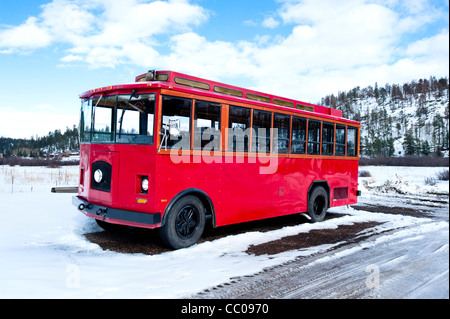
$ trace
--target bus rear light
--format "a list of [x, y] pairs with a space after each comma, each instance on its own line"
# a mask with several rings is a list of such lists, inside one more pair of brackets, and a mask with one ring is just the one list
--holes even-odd
[[84, 175], [85, 171], [86, 170], [82, 169], [80, 171], [80, 185], [84, 185]]

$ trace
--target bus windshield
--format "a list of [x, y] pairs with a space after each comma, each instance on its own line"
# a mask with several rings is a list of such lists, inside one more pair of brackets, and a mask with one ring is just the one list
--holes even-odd
[[155, 101], [155, 94], [131, 94], [125, 95], [102, 96], [84, 100], [82, 102], [80, 124], [80, 141], [86, 143], [113, 143], [136, 144], [153, 144], [154, 138], [154, 123]]

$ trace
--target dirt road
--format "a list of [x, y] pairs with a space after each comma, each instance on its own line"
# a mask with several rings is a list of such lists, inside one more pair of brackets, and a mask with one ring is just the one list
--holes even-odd
[[[332, 234], [310, 234], [317, 241], [324, 239], [323, 244], [338, 241], [340, 245], [325, 252], [297, 259], [250, 276], [233, 279], [227, 283], [204, 291], [192, 297], [195, 298], [225, 298], [230, 299], [241, 298], [256, 299], [279, 298], [346, 298], [449, 298], [449, 270], [448, 213], [448, 196], [432, 194], [421, 198], [400, 196], [379, 196], [384, 199], [380, 205], [374, 204], [377, 200], [373, 198], [354, 207], [359, 210], [378, 212], [389, 214], [400, 214], [422, 218], [431, 218], [433, 222], [391, 231], [387, 233], [364, 233], [360, 228], [372, 228], [375, 224], [367, 224], [347, 228], [344, 233], [332, 230]], [[437, 232], [443, 233], [443, 239], [447, 235], [447, 242], [436, 241]], [[287, 238], [283, 238], [275, 246], [280, 247]], [[253, 254], [259, 250], [252, 248]], [[397, 202], [397, 206], [390, 205]], [[272, 245], [265, 244], [266, 248]]]
[[[363, 199], [352, 208], [365, 213], [384, 214], [388, 216], [400, 216], [414, 217], [418, 222], [408, 226], [380, 231], [381, 222], [375, 221], [339, 225], [336, 229], [317, 229], [257, 245], [250, 245], [246, 252], [250, 255], [273, 255], [296, 250], [300, 251], [309, 247], [325, 247], [317, 253], [298, 257], [286, 263], [269, 268], [249, 276], [231, 278], [228, 282], [207, 289], [189, 297], [198, 299], [207, 298], [246, 298], [250, 299], [285, 298], [449, 298], [449, 288], [448, 195], [442, 194], [428, 194], [421, 197], [390, 194], [376, 194], [367, 199]], [[112, 234], [100, 232], [85, 235], [90, 241], [98, 244], [105, 249], [125, 253], [142, 253], [150, 255], [158, 254], [168, 251], [160, 244], [156, 231], [134, 230], [120, 234]], [[309, 222], [304, 218], [297, 215], [207, 230], [201, 241], [212, 241], [219, 238], [252, 231], [267, 232], [284, 227]], [[327, 219], [345, 218], [345, 214], [335, 212], [331, 209]], [[447, 238], [441, 242], [435, 238]]]

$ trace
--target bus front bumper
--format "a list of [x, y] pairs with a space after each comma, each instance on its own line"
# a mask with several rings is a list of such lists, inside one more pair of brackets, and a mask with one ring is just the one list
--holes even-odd
[[146, 213], [124, 210], [106, 207], [90, 203], [78, 196], [72, 196], [72, 204], [75, 206], [87, 216], [95, 219], [114, 224], [120, 224], [135, 227], [148, 228], [153, 229], [161, 226], [161, 213]]

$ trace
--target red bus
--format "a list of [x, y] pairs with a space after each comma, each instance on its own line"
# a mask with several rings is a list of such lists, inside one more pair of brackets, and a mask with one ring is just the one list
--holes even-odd
[[80, 146], [80, 178], [77, 196], [73, 196], [73, 204], [88, 217], [94, 218], [101, 227], [108, 230], [129, 226], [153, 229], [158, 227], [162, 242], [174, 249], [191, 246], [198, 241], [207, 222], [215, 227], [291, 214], [304, 213], [313, 222], [323, 221], [328, 208], [357, 203], [360, 123], [343, 118], [341, 111], [216, 82], [172, 71], [151, 71], [137, 77], [134, 83], [104, 87], [87, 91], [81, 95]]

